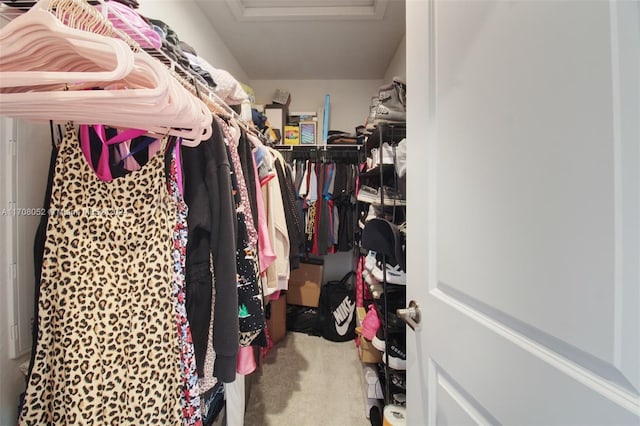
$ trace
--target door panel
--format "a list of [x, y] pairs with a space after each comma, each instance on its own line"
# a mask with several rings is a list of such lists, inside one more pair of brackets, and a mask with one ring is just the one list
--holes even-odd
[[579, 366], [544, 346], [536, 343], [447, 295], [437, 290], [432, 294], [436, 300], [431, 303], [424, 321], [451, 325], [455, 333], [427, 332], [427, 337], [431, 350], [427, 355], [437, 366], [438, 376], [432, 380], [439, 380], [440, 371], [446, 373], [469, 395], [465, 401], [478, 412], [485, 412], [483, 418], [495, 418], [496, 422], [479, 422], [480, 424], [497, 423], [512, 425], [568, 424], [591, 425], [620, 424], [638, 424], [637, 415], [633, 413], [637, 399], [599, 376]]
[[[436, 27], [436, 91], [438, 135], [438, 280], [505, 313], [600, 358], [611, 361], [613, 353], [613, 262], [613, 151], [607, 142], [612, 130], [611, 102], [593, 102], [611, 98], [608, 34], [608, 5], [604, 2], [522, 3], [482, 2], [474, 8], [484, 10], [484, 24], [476, 31], [463, 30], [479, 16], [461, 10], [456, 2], [438, 2], [435, 17], [443, 22]], [[536, 29], [542, 21], [553, 35], [553, 28], [570, 28], [574, 37], [538, 38]], [[462, 62], [447, 41], [455, 37], [469, 39], [461, 46], [466, 53]], [[590, 34], [587, 45], [575, 43], [580, 34]], [[456, 26], [444, 24], [458, 21]]]
[[408, 1], [407, 6], [407, 48], [409, 175], [408, 300], [417, 300], [424, 315], [422, 330], [408, 336], [408, 424], [496, 424], [640, 424], [640, 147], [639, 101], [640, 6], [638, 2], [514, 2]]

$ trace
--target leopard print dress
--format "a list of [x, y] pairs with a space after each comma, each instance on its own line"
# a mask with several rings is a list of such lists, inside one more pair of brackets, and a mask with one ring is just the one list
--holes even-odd
[[108, 183], [99, 180], [84, 160], [74, 128], [67, 126], [56, 163], [51, 202], [53, 211], [48, 221], [37, 322], [39, 326], [34, 363], [28, 383], [20, 419], [20, 425], [182, 425], [180, 353], [175, 304], [172, 293], [173, 268], [172, 256], [176, 206], [167, 191], [163, 155], [156, 155], [140, 170]]

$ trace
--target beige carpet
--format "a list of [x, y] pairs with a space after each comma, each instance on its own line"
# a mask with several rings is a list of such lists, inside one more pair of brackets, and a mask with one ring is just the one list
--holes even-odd
[[320, 337], [309, 336], [305, 334], [288, 332], [284, 340], [278, 343], [266, 356], [260, 369], [254, 374], [249, 401], [246, 408], [245, 426], [365, 426], [370, 424], [365, 415], [364, 400], [362, 385], [362, 369], [354, 342], [336, 343], [328, 341]]

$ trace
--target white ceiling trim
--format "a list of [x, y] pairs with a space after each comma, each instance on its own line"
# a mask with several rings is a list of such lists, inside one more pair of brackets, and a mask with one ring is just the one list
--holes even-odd
[[328, 5], [330, 6], [286, 7], [279, 6], [267, 7], [250, 7], [243, 4], [242, 0], [226, 0], [227, 4], [238, 22], [259, 21], [268, 21], [311, 20], [326, 19], [337, 20], [341, 19], [350, 20], [381, 20], [384, 16], [388, 0], [375, 0], [372, 5], [363, 5], [345, 6]]

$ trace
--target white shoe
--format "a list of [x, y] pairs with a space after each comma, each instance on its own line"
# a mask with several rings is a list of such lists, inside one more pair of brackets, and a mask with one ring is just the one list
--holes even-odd
[[[389, 164], [391, 165], [397, 162], [393, 160], [396, 156], [394, 154], [394, 150], [392, 146], [390, 146], [388, 142], [384, 142], [382, 146], [382, 164]], [[367, 156], [367, 171], [377, 168], [380, 164], [380, 149], [376, 147], [371, 149], [369, 158]], [[405, 153], [406, 155], [406, 148]]]
[[375, 267], [377, 260], [375, 251], [370, 250], [366, 257], [365, 258], [364, 266], [367, 271], [370, 271]]
[[357, 200], [368, 203], [373, 203], [380, 200], [380, 195], [377, 189], [365, 185], [361, 185], [359, 189], [357, 196]]
[[[362, 185], [359, 190], [356, 199], [360, 201], [378, 206], [381, 206], [381, 197], [380, 188], [376, 189], [365, 185]], [[406, 206], [406, 201], [392, 189], [384, 186], [383, 190], [384, 206]]]
[[[386, 263], [386, 282], [391, 284], [406, 285], [406, 275], [404, 271], [400, 268], [400, 265], [392, 266]], [[382, 268], [382, 263], [378, 262], [373, 270], [371, 271], [373, 276], [379, 281], [382, 282], [384, 281], [384, 274]]]
[[396, 159], [395, 166], [396, 172], [399, 178], [405, 177], [406, 171], [406, 166], [407, 146], [407, 142], [405, 137], [398, 144], [396, 150]]

